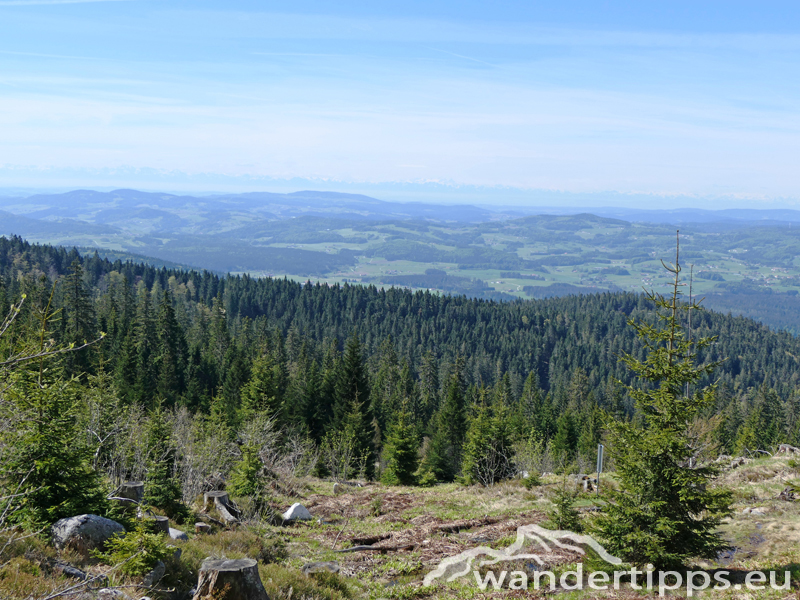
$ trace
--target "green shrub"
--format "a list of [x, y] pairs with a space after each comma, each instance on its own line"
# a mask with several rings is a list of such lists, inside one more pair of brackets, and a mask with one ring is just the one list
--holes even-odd
[[347, 581], [336, 574], [323, 572], [312, 574], [308, 576], [303, 574], [298, 570], [275, 564], [261, 566], [260, 572], [264, 586], [271, 600], [290, 600], [300, 598], [307, 600], [345, 600], [354, 596]]
[[522, 483], [525, 488], [529, 490], [533, 488], [541, 485], [541, 481], [538, 475], [534, 473], [530, 473], [528, 476], [522, 479]]
[[119, 572], [128, 575], [143, 575], [150, 571], [158, 561], [164, 560], [173, 554], [174, 550], [167, 547], [165, 535], [158, 533], [148, 533], [145, 523], [139, 523], [134, 530], [123, 535], [118, 535], [109, 540], [106, 545], [108, 549], [104, 552], [94, 551], [93, 555], [104, 563], [114, 566], [119, 565]]
[[576, 494], [574, 490], [568, 488], [568, 483], [565, 481], [563, 485], [554, 494], [552, 500], [554, 506], [552, 510], [548, 511], [549, 521], [545, 524], [555, 530], [568, 531], [579, 533], [583, 531], [583, 525], [579, 513], [574, 507], [574, 503], [576, 498]]

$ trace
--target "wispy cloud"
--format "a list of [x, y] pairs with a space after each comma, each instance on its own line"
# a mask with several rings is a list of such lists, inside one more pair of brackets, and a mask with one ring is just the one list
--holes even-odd
[[111, 2], [117, 2], [132, 1], [130, 0], [0, 0], [0, 7], [11, 6], [24, 6], [47, 5], [81, 4], [86, 3]]
[[497, 65], [478, 59], [460, 54], [455, 53], [448, 51], [436, 48], [429, 47], [429, 49], [438, 52], [443, 53], [455, 57], [482, 64], [492, 67], [497, 67]]

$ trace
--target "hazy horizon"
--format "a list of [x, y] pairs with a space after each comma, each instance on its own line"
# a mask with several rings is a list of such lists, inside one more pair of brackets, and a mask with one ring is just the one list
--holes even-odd
[[240, 0], [224, 4], [196, 1], [173, 5], [157, 1], [0, 0], [0, 188], [59, 189], [124, 187], [189, 192], [313, 189], [361, 193], [390, 200], [514, 205], [543, 204], [640, 206], [642, 202], [715, 208], [800, 206], [800, 181], [794, 175], [800, 142], [798, 74], [800, 70], [800, 6], [776, 1], [767, 8], [743, 2], [675, 2], [659, 7], [621, 2], [556, 6], [551, 3], [409, 2], [388, 7], [351, 0], [335, 5], [300, 1], [286, 7]]

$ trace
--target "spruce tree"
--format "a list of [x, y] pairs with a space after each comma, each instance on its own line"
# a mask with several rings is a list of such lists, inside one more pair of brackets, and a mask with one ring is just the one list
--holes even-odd
[[12, 512], [11, 520], [31, 530], [36, 530], [63, 518], [85, 513], [104, 514], [107, 507], [106, 497], [98, 473], [91, 468], [91, 453], [76, 428], [80, 389], [76, 381], [57, 378], [42, 379], [37, 372], [26, 372], [15, 375], [13, 383], [3, 394], [10, 404], [6, 407], [16, 411], [17, 424], [14, 432], [5, 432], [0, 442], [13, 444], [13, 450], [0, 468], [0, 480], [4, 489], [20, 495], [19, 509]]
[[146, 433], [148, 454], [147, 471], [145, 482], [145, 501], [152, 505], [162, 509], [171, 517], [179, 521], [188, 515], [188, 510], [182, 503], [182, 493], [180, 485], [175, 475], [175, 449], [172, 441], [171, 431], [165, 414], [158, 406], [150, 415]]
[[418, 477], [426, 481], [431, 479], [442, 482], [452, 481], [459, 474], [461, 467], [461, 457], [467, 426], [466, 404], [463, 390], [462, 375], [462, 362], [460, 358], [456, 360], [454, 371], [450, 378], [444, 402], [434, 418], [434, 430], [430, 438], [426, 453], [420, 465]]
[[157, 338], [156, 360], [157, 364], [157, 392], [161, 399], [169, 406], [174, 405], [179, 399], [185, 388], [185, 370], [188, 351], [183, 333], [175, 315], [171, 296], [168, 290], [164, 290], [160, 300], [156, 330]]
[[416, 481], [415, 473], [418, 467], [418, 436], [412, 421], [412, 416], [408, 410], [407, 403], [404, 402], [388, 429], [383, 455], [386, 464], [380, 480], [387, 485], [413, 485]]
[[356, 454], [366, 459], [365, 474], [368, 479], [374, 476], [373, 421], [369, 403], [369, 389], [362, 358], [361, 346], [358, 338], [354, 333], [348, 340], [337, 374], [335, 390], [334, 418], [333, 427], [340, 431], [350, 430], [355, 437]]
[[233, 496], [259, 496], [263, 490], [263, 481], [262, 473], [263, 465], [258, 455], [258, 449], [251, 445], [246, 445], [242, 447], [242, 458], [234, 465], [227, 483], [227, 488]]
[[157, 341], [155, 323], [152, 310], [150, 293], [144, 283], [140, 282], [137, 294], [136, 314], [133, 327], [130, 351], [133, 355], [135, 363], [134, 384], [132, 392], [132, 399], [142, 405], [150, 407], [155, 406], [156, 399], [157, 371], [156, 363]]
[[[80, 346], [96, 339], [95, 320], [95, 315], [90, 293], [84, 281], [84, 274], [80, 259], [72, 261], [69, 274], [63, 280], [63, 304], [64, 308], [63, 331], [65, 343]], [[64, 359], [66, 376], [80, 375], [91, 371], [92, 365], [93, 350], [78, 352], [71, 352], [66, 354]]]
[[[642, 419], [642, 424], [619, 421], [609, 422], [610, 451], [615, 463], [620, 490], [609, 495], [609, 503], [594, 525], [594, 531], [610, 553], [638, 566], [652, 564], [658, 568], [677, 568], [692, 558], [714, 558], [719, 551], [727, 547], [718, 530], [721, 520], [730, 513], [730, 492], [710, 486], [717, 471], [713, 466], [695, 466], [693, 446], [688, 427], [698, 413], [714, 403], [714, 385], [696, 390], [696, 383], [716, 367], [716, 362], [697, 366], [697, 350], [708, 347], [715, 338], [687, 339], [681, 327], [680, 317], [683, 311], [701, 309], [695, 304], [681, 304], [680, 299], [680, 272], [679, 255], [677, 251], [675, 265], [663, 265], [674, 277], [672, 294], [668, 298], [652, 292], [647, 296], [659, 308], [657, 325], [629, 320], [647, 350], [643, 360], [626, 353], [621, 359], [638, 376], [639, 384], [628, 388]], [[687, 384], [695, 390], [686, 396]]]
[[571, 412], [565, 411], [559, 418], [557, 422], [557, 430], [552, 442], [552, 449], [555, 456], [564, 464], [573, 460], [575, 451], [577, 446], [577, 436], [575, 420]]
[[485, 486], [490, 486], [513, 475], [512, 447], [514, 440], [514, 431], [512, 414], [504, 402], [502, 396], [496, 396], [491, 405], [480, 403], [476, 412], [469, 421], [464, 447], [461, 478], [466, 483], [479, 483]]
[[69, 349], [48, 344], [50, 323], [53, 317], [51, 292], [50, 299], [44, 298], [28, 312], [31, 322], [30, 329], [20, 320], [22, 301], [12, 307], [10, 316], [0, 323], [0, 347], [5, 355], [10, 350], [14, 358], [0, 365], [0, 421], [7, 425], [0, 429], [0, 510], [10, 521], [32, 530], [38, 530], [62, 518], [84, 513], [104, 513], [107, 507], [106, 498], [99, 475], [91, 466], [91, 452], [84, 436], [80, 435], [78, 421], [82, 390], [75, 378], [65, 378], [60, 363], [51, 358]]

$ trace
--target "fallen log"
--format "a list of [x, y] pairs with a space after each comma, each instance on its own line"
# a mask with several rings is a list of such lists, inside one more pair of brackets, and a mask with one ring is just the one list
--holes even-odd
[[337, 553], [360, 552], [379, 552], [383, 553], [399, 551], [410, 549], [416, 547], [417, 543], [410, 543], [394, 546], [387, 546], [361, 545], [333, 551]]

